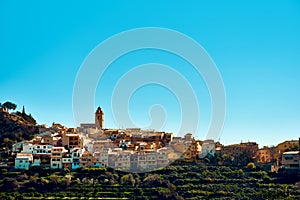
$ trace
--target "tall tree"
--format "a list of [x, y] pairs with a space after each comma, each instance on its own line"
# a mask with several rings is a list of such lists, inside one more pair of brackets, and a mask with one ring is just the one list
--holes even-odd
[[11, 102], [8, 101], [4, 103], [3, 102], [2, 107], [4, 107], [8, 110], [15, 110], [17, 106], [17, 105]]
[[25, 114], [25, 108], [23, 104], [22, 113], [23, 114]]

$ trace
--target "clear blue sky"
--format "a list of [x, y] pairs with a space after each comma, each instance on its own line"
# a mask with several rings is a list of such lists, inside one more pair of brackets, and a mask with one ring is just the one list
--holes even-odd
[[[72, 110], [72, 99], [73, 85], [80, 66], [88, 53], [101, 42], [111, 36], [125, 30], [142, 27], [162, 27], [177, 30], [193, 38], [205, 48], [218, 67], [225, 85], [227, 98], [227, 113], [225, 125], [220, 141], [225, 144], [247, 141], [256, 141], [261, 145], [273, 145], [288, 139], [297, 139], [300, 135], [300, 1], [156, 1], [115, 1], [111, 2], [91, 1], [87, 3], [76, 3], [72, 1], [11, 1], [5, 0], [0, 2], [0, 73], [0, 103], [9, 100], [17, 104], [19, 111], [24, 104], [27, 112], [31, 113], [40, 124], [45, 123], [59, 122], [70, 127], [74, 126]], [[105, 75], [98, 86], [96, 97], [97, 106], [101, 105], [105, 113], [105, 127], [115, 127], [110, 108], [110, 92], [121, 73], [117, 66], [124, 66], [128, 70], [138, 64], [150, 62], [167, 63], [180, 71], [181, 60], [174, 61], [172, 55], [156, 51], [144, 51], [131, 54], [118, 60]], [[142, 88], [134, 94], [135, 102], [130, 104], [132, 119], [142, 126], [149, 122], [147, 113], [149, 106], [155, 103], [166, 104], [165, 109], [171, 112], [170, 119], [164, 130], [171, 131], [176, 128], [179, 113], [175, 110], [178, 103], [168, 91], [154, 85]], [[202, 81], [191, 75], [190, 82], [197, 89], [200, 100], [201, 118], [199, 139], [204, 139], [210, 117], [210, 98]], [[189, 76], [193, 71], [185, 70], [180, 72]]]

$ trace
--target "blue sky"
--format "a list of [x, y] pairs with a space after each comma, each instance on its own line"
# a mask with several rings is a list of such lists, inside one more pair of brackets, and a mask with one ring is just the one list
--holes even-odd
[[[5, 1], [0, 2], [0, 69], [1, 73], [0, 86], [0, 103], [9, 100], [18, 104], [18, 109], [25, 105], [27, 110], [41, 123], [51, 124], [54, 120], [68, 126], [74, 126], [72, 110], [72, 94], [77, 72], [85, 58], [98, 44], [114, 34], [130, 29], [144, 27], [160, 27], [172, 29], [188, 35], [204, 47], [217, 65], [224, 82], [227, 98], [227, 109], [225, 125], [220, 140], [223, 144], [236, 143], [242, 141], [256, 141], [261, 145], [274, 145], [288, 139], [297, 139], [300, 135], [300, 58], [300, 1], [292, 1], [229, 1], [117, 1], [109, 2], [91, 1], [87, 3], [52, 1]], [[136, 65], [150, 62], [165, 63], [173, 67], [189, 79], [199, 99], [201, 117], [198, 138], [204, 140], [210, 118], [210, 98], [202, 78], [195, 76], [190, 68], [180, 68], [187, 64], [170, 54], [157, 51], [145, 50], [127, 55], [117, 60], [108, 70], [100, 81], [95, 96], [97, 106], [101, 105], [105, 113], [105, 124], [108, 128], [117, 126], [111, 114], [110, 101], [111, 90], [121, 76]], [[137, 91], [129, 102], [132, 119], [142, 126], [149, 124], [148, 108], [153, 104], [159, 103], [165, 106], [169, 121], [163, 129], [170, 132], [177, 128], [179, 116], [178, 103], [169, 91], [151, 84]]]

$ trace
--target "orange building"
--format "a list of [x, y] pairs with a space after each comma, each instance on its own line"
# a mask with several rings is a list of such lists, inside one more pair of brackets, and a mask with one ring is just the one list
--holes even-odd
[[63, 134], [62, 135], [62, 145], [63, 147], [68, 146], [68, 148], [72, 149], [73, 148], [78, 147], [83, 148], [83, 140], [84, 139], [80, 138], [79, 134], [73, 133], [65, 133]]
[[262, 149], [258, 149], [256, 155], [256, 161], [260, 163], [266, 163], [274, 161], [273, 155], [272, 153], [272, 149], [266, 146], [265, 145]]

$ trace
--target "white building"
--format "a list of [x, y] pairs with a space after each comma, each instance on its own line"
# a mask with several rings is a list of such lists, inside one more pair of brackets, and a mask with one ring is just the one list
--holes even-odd
[[158, 149], [157, 152], [157, 166], [158, 168], [162, 167], [166, 167], [164, 166], [168, 165], [168, 161], [167, 148], [165, 147], [161, 149]]
[[51, 155], [50, 166], [51, 169], [61, 169], [63, 168], [62, 159], [63, 153], [67, 152], [67, 150], [63, 147], [53, 147], [51, 151]]
[[137, 167], [137, 168], [142, 170], [147, 169], [147, 165], [146, 161], [147, 157], [146, 158], [146, 153], [142, 152], [140, 152], [139, 154], [138, 152]]
[[27, 144], [23, 144], [23, 148], [21, 152], [22, 153], [30, 153], [34, 155], [38, 154], [41, 155], [51, 155], [51, 150], [53, 147], [53, 145], [43, 144], [35, 144], [25, 143]]
[[149, 169], [153, 169], [157, 168], [157, 153], [155, 152], [148, 152], [150, 153], [146, 153], [146, 168]]
[[211, 156], [215, 155], [215, 144], [214, 140], [204, 140], [202, 146], [202, 155], [201, 157], [203, 158], [207, 156]]
[[300, 170], [300, 151], [292, 151], [288, 152], [284, 152], [282, 156], [282, 163], [285, 169], [290, 170]]
[[23, 146], [28, 144], [28, 142], [26, 141], [23, 141], [19, 142], [15, 144], [13, 144], [12, 151], [14, 153], [18, 153], [22, 150]]
[[88, 134], [96, 133], [98, 130], [97, 126], [95, 125], [97, 124], [90, 123], [92, 124], [86, 123], [84, 124], [80, 124], [80, 127], [77, 128], [81, 133]]
[[130, 169], [130, 159], [131, 153], [128, 151], [124, 151], [122, 152], [116, 157], [116, 161], [115, 166], [116, 168], [125, 169]]
[[187, 133], [186, 135], [185, 133], [184, 140], [187, 142], [192, 142], [193, 138], [193, 137], [191, 133]]
[[111, 151], [111, 149], [109, 148], [104, 148], [100, 151], [99, 152], [99, 158], [100, 162], [102, 162], [107, 165], [108, 165], [108, 156]]

